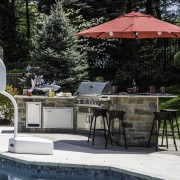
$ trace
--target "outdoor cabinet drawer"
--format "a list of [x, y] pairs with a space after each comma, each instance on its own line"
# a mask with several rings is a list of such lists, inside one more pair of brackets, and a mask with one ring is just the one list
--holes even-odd
[[63, 107], [59, 108], [51, 107], [43, 107], [43, 128], [59, 128], [72, 129], [73, 127], [73, 108], [69, 107]]
[[41, 102], [26, 102], [26, 128], [41, 128]]
[[86, 114], [78, 113], [77, 116], [77, 129], [89, 130], [90, 128], [90, 120], [88, 116]]
[[[82, 130], [89, 130], [90, 128], [91, 118], [92, 117], [88, 116], [88, 114], [84, 113], [77, 113], [77, 129]], [[97, 117], [96, 126], [97, 129], [103, 129], [104, 127], [103, 120], [102, 122], [102, 117]]]

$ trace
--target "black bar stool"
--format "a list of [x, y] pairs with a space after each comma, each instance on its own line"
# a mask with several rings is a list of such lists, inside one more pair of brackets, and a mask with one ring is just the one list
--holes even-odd
[[[108, 125], [107, 118], [107, 109], [99, 108], [91, 108], [92, 115], [91, 117], [91, 121], [89, 133], [88, 138], [88, 142], [89, 144], [89, 140], [92, 133], [93, 136], [92, 137], [92, 145], [94, 145], [95, 133], [97, 131], [104, 131], [105, 142], [105, 144], [107, 140], [107, 136], [106, 134], [108, 130], [107, 129]], [[96, 129], [96, 123], [97, 117], [102, 117], [104, 128], [102, 129]], [[92, 130], [93, 131], [93, 135], [92, 132]], [[94, 128], [93, 126], [94, 124]]]
[[[125, 131], [124, 124], [124, 118], [125, 112], [123, 111], [116, 111], [112, 110], [114, 111], [108, 111], [109, 117], [108, 130], [108, 134], [106, 143], [105, 147], [107, 148], [108, 141], [110, 138], [111, 144], [112, 146], [112, 142], [111, 135], [119, 135], [117, 136], [123, 135], [124, 137], [124, 144], [127, 151], [127, 144]], [[121, 132], [120, 130], [117, 132], [113, 132], [112, 129], [113, 121], [116, 121], [114, 120], [121, 122], [122, 130]]]
[[[174, 131], [173, 122], [172, 113], [166, 112], [153, 112], [154, 116], [154, 119], [150, 134], [149, 140], [148, 143], [148, 147], [150, 146], [151, 136], [154, 135], [156, 136], [156, 151], [158, 148], [158, 138], [161, 134], [163, 139], [164, 135], [166, 138], [166, 145], [168, 149], [168, 136], [172, 136], [173, 138], [174, 143], [176, 151], [177, 151], [176, 141], [175, 140]], [[171, 131], [171, 133], [168, 133], [167, 130], [167, 124], [169, 123]], [[163, 128], [162, 135], [160, 132], [160, 127], [162, 123]], [[154, 128], [156, 125], [157, 129], [155, 131]]]
[[159, 111], [163, 112], [167, 112], [172, 113], [173, 121], [176, 121], [172, 123], [174, 124], [172, 125], [176, 124], [175, 125], [177, 129], [179, 139], [180, 141], [180, 132], [177, 118], [177, 114], [178, 110], [172, 109], [163, 109]]

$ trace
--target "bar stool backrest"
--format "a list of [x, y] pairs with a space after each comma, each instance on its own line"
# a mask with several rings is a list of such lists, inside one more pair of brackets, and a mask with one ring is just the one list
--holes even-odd
[[106, 118], [106, 114], [108, 110], [107, 109], [97, 108], [91, 108], [92, 115], [97, 117], [98, 116], [105, 116]]
[[170, 113], [175, 116], [177, 115], [178, 110], [169, 110], [163, 109], [159, 111], [162, 112], [166, 112]]
[[172, 120], [172, 113], [168, 112], [155, 112], [152, 114], [156, 115], [153, 117], [157, 120]]
[[108, 111], [109, 117], [111, 119], [117, 118], [121, 118], [122, 119], [125, 113], [124, 111]]

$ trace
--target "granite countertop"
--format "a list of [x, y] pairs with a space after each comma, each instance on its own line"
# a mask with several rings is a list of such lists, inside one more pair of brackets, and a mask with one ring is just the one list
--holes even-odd
[[[125, 93], [120, 93], [118, 94], [117, 94], [105, 95], [110, 98], [111, 97], [157, 97], [155, 98], [160, 97], [178, 97], [178, 95], [168, 94], [163, 94], [157, 93], [153, 94], [147, 93], [129, 94]], [[50, 98], [55, 99], [53, 98], [66, 99], [75, 99], [78, 97], [76, 96], [57, 96], [51, 97], [39, 95], [25, 96], [27, 95], [23, 96], [25, 95], [15, 95], [15, 98], [20, 98], [27, 99], [25, 98], [32, 99], [45, 99]]]
[[48, 98], [53, 99], [57, 98], [62, 99], [74, 99], [77, 97], [73, 96], [57, 96], [51, 97], [39, 95], [34, 95], [30, 96], [24, 95], [16, 95], [13, 97], [17, 98], [30, 99], [47, 99]]
[[157, 97], [155, 98], [160, 97], [178, 97], [178, 95], [168, 94], [154, 93], [156, 94], [144, 93], [132, 94], [120, 93], [119, 94], [109, 95], [111, 97]]

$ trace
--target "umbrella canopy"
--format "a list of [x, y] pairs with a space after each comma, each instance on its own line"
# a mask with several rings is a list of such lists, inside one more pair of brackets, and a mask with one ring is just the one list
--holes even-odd
[[74, 35], [81, 36], [87, 36], [95, 38], [139, 38], [137, 39], [146, 38], [180, 38], [180, 27], [166, 22], [155, 18], [154, 16], [144, 14], [139, 12], [134, 11], [130, 13], [120, 16], [119, 17], [115, 19], [99, 25], [83, 31], [76, 34]]

